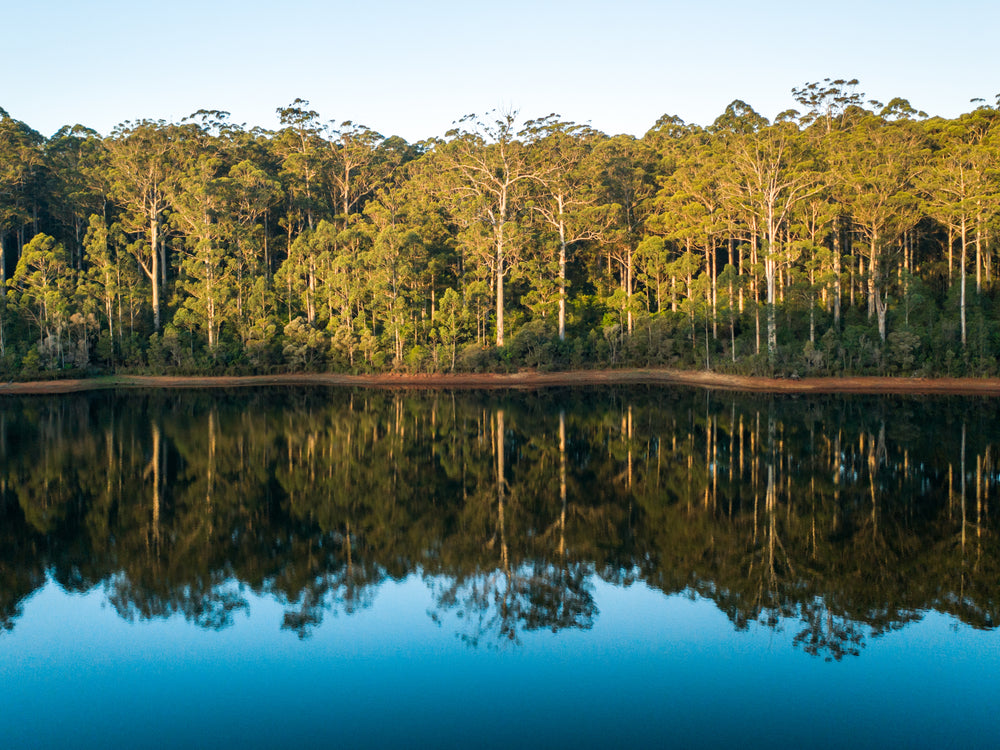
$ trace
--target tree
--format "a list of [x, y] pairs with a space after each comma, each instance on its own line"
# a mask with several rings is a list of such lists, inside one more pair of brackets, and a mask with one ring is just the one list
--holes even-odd
[[366, 206], [365, 215], [370, 222], [371, 242], [365, 265], [371, 272], [370, 284], [371, 298], [374, 306], [384, 306], [386, 319], [392, 331], [394, 356], [394, 363], [401, 364], [404, 356], [403, 329], [408, 310], [409, 297], [416, 297], [417, 269], [424, 264], [424, 248], [419, 234], [408, 225], [403, 214], [403, 191], [389, 189], [379, 191], [373, 200]]
[[864, 103], [865, 94], [857, 91], [858, 79], [835, 79], [826, 78], [821, 82], [813, 82], [805, 84], [801, 87], [792, 89], [793, 96], [799, 104], [807, 108], [806, 112], [799, 117], [800, 123], [806, 127], [816, 127], [823, 135], [830, 135], [833, 131], [844, 128], [852, 114], [860, 110]]
[[317, 321], [317, 297], [318, 275], [320, 268], [320, 256], [326, 244], [324, 239], [329, 233], [328, 222], [323, 220], [320, 225], [321, 230], [318, 243], [314, 230], [305, 230], [295, 238], [285, 259], [278, 270], [275, 281], [285, 291], [289, 322], [293, 319], [292, 304], [296, 301], [298, 308], [305, 313], [307, 326], [314, 327]]
[[129, 248], [151, 283], [154, 327], [159, 332], [162, 323], [161, 288], [165, 284], [166, 247], [161, 234], [163, 215], [168, 206], [166, 183], [173, 171], [172, 159], [174, 144], [171, 128], [162, 121], [156, 122], [145, 120], [135, 123], [127, 122], [117, 127], [105, 144], [108, 148], [112, 196], [124, 210], [121, 221], [126, 232], [146, 236], [148, 240], [130, 244]]
[[810, 169], [809, 155], [795, 125], [789, 122], [770, 124], [744, 103], [738, 101], [729, 105], [725, 114], [716, 121], [715, 128], [726, 133], [725, 140], [732, 168], [727, 187], [731, 197], [744, 214], [752, 218], [763, 233], [764, 244], [763, 263], [766, 286], [768, 358], [773, 362], [777, 348], [777, 335], [775, 313], [775, 285], [780, 259], [780, 231], [788, 220], [796, 204], [818, 190], [817, 177]]
[[71, 295], [75, 282], [68, 253], [62, 245], [49, 235], [38, 234], [24, 247], [10, 284], [15, 291], [16, 301], [21, 310], [33, 319], [39, 330], [39, 344], [43, 346], [50, 335], [54, 338], [55, 354], [61, 360], [63, 352], [61, 336], [69, 321]]
[[113, 341], [115, 332], [114, 325], [114, 304], [119, 292], [119, 270], [117, 266], [118, 260], [110, 245], [108, 227], [103, 217], [93, 213], [89, 219], [89, 225], [83, 242], [84, 256], [88, 269], [86, 273], [95, 294], [103, 304], [108, 326], [108, 335]]
[[215, 354], [222, 320], [226, 317], [225, 304], [232, 295], [232, 262], [225, 241], [233, 236], [232, 215], [225, 212], [224, 184], [218, 176], [222, 168], [220, 160], [210, 153], [202, 152], [183, 174], [175, 177], [170, 188], [171, 220], [184, 236], [186, 249], [182, 267], [184, 273], [180, 281], [186, 296], [184, 304], [202, 323], [206, 333], [209, 352]]
[[707, 283], [706, 302], [711, 311], [714, 337], [717, 326], [718, 279], [717, 261], [719, 237], [732, 228], [725, 210], [723, 184], [725, 173], [723, 156], [704, 130], [683, 128], [680, 119], [669, 118], [669, 137], [661, 131], [656, 134], [660, 147], [660, 189], [652, 202], [655, 208], [647, 220], [648, 228], [662, 233], [687, 252], [700, 245], [704, 256], [704, 272]]
[[52, 210], [58, 220], [68, 231], [68, 237], [72, 239], [71, 256], [74, 267], [80, 269], [83, 253], [83, 243], [90, 216], [96, 214], [105, 215], [108, 191], [107, 171], [105, 165], [107, 155], [103, 141], [95, 130], [79, 125], [62, 127], [45, 145], [45, 153], [54, 177]]
[[[977, 254], [976, 261], [977, 289], [981, 288], [980, 272], [981, 264], [981, 237], [984, 207], [998, 191], [993, 181], [989, 179], [990, 162], [997, 160], [989, 140], [993, 132], [998, 132], [996, 111], [981, 108], [974, 112], [950, 122], [934, 121], [934, 148], [931, 166], [924, 174], [923, 187], [928, 212], [949, 229], [949, 239], [957, 232], [960, 243], [959, 284], [960, 335], [963, 349], [967, 343], [966, 298], [968, 256], [971, 232], [975, 230]], [[950, 280], [952, 247], [949, 240], [948, 254]]]
[[297, 98], [287, 107], [277, 109], [280, 123], [284, 126], [272, 141], [272, 147], [281, 159], [281, 171], [284, 176], [288, 200], [288, 213], [286, 217], [289, 247], [294, 237], [304, 227], [313, 229], [315, 216], [321, 207], [317, 194], [318, 188], [317, 182], [324, 167], [323, 153], [324, 149], [318, 112], [306, 109], [310, 102]]
[[[256, 222], [281, 200], [283, 192], [281, 183], [251, 160], [244, 159], [230, 168], [227, 176], [219, 178], [218, 183], [226, 202], [225, 210], [233, 220], [233, 240], [238, 250], [241, 272], [251, 277], [260, 267], [268, 277], [272, 270], [266, 229], [262, 229]], [[258, 248], [262, 256], [259, 260], [255, 258]]]
[[454, 189], [466, 212], [481, 221], [489, 233], [493, 256], [486, 263], [492, 270], [495, 286], [496, 346], [503, 346], [505, 333], [504, 318], [505, 297], [504, 281], [518, 262], [521, 250], [511, 242], [520, 212], [524, 209], [529, 187], [536, 176], [523, 143], [518, 138], [515, 130], [516, 112], [492, 112], [481, 118], [471, 115], [460, 120], [458, 128], [449, 132], [449, 140], [436, 151], [452, 177]]
[[565, 340], [568, 248], [580, 242], [597, 239], [606, 227], [607, 211], [601, 217], [597, 204], [597, 195], [594, 189], [596, 173], [591, 155], [594, 143], [604, 136], [587, 127], [559, 121], [556, 114], [526, 123], [523, 133], [529, 145], [535, 176], [542, 189], [531, 203], [532, 210], [550, 229], [555, 231], [558, 239], [558, 334], [560, 341]]
[[42, 146], [45, 141], [41, 135], [23, 123], [10, 117], [4, 109], [0, 108], [0, 294], [3, 294], [3, 283], [7, 278], [8, 266], [17, 263], [16, 254], [12, 263], [8, 256], [7, 233], [17, 232], [19, 251], [23, 243], [23, 229], [31, 223], [37, 232], [38, 204], [37, 195], [43, 164]]
[[440, 309], [438, 315], [438, 322], [441, 339], [448, 347], [450, 354], [450, 370], [454, 371], [456, 362], [457, 344], [461, 329], [463, 305], [461, 298], [453, 288], [449, 287], [444, 292], [440, 301]]
[[379, 185], [386, 180], [399, 161], [399, 155], [391, 150], [382, 148], [386, 138], [363, 125], [345, 121], [337, 127], [330, 126], [328, 132], [332, 161], [328, 171], [328, 177], [333, 184], [336, 195], [334, 203], [345, 222], [350, 214], [358, 209], [366, 198], [372, 195]]
[[890, 248], [899, 248], [897, 243], [902, 234], [918, 221], [912, 183], [920, 166], [921, 147], [920, 135], [911, 122], [888, 123], [874, 115], [865, 115], [852, 130], [841, 133], [842, 145], [835, 151], [835, 172], [850, 198], [845, 203], [855, 227], [867, 241], [865, 245], [868, 258], [868, 316], [876, 315], [881, 341], [886, 342], [886, 325], [888, 264]]

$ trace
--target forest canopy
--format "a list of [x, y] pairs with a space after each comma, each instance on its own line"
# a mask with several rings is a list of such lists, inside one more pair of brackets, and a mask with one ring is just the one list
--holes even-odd
[[708, 127], [663, 115], [643, 137], [605, 134], [553, 115], [527, 120], [504, 110], [464, 117], [444, 136], [413, 144], [354, 122], [327, 120], [300, 98], [280, 109], [276, 132], [233, 124], [226, 112], [202, 110], [178, 122], [139, 120], [122, 123], [107, 137], [81, 125], [64, 127], [48, 139], [0, 108], [0, 374], [8, 378], [108, 372], [475, 371], [631, 366], [669, 366], [764, 374], [905, 374], [996, 375], [1000, 349], [995, 265], [1000, 228], [1000, 102], [973, 101], [971, 111], [953, 119], [929, 117], [898, 97], [886, 104], [865, 98], [856, 81], [826, 79], [792, 91], [799, 106], [770, 120], [736, 100]]

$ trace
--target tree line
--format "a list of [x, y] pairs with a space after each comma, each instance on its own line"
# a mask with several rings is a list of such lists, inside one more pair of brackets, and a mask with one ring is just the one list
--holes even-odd
[[226, 112], [202, 110], [176, 123], [144, 120], [123, 123], [106, 137], [77, 124], [46, 138], [0, 109], [0, 365], [8, 377], [72, 371], [431, 371], [664, 365], [756, 373], [821, 374], [851, 373], [996, 374], [999, 351], [996, 267], [1000, 205], [1000, 105], [977, 101], [974, 110], [953, 119], [929, 117], [898, 97], [886, 104], [864, 98], [856, 81], [826, 79], [792, 91], [800, 107], [770, 120], [736, 100], [707, 128], [665, 115], [642, 137], [606, 134], [552, 115], [521, 123], [513, 111], [466, 116], [442, 137], [412, 144], [350, 121], [326, 121], [301, 98], [278, 110], [280, 129], [271, 131], [232, 124]]
[[51, 577], [70, 592], [103, 588], [110, 604], [128, 620], [181, 616], [206, 627], [223, 627], [247, 604], [244, 587], [283, 604], [282, 626], [305, 636], [332, 611], [351, 613], [370, 605], [382, 583], [420, 574], [434, 595], [433, 613], [473, 644], [508, 643], [530, 629], [589, 628], [598, 618], [592, 583], [600, 579], [621, 586], [640, 581], [666, 594], [697, 594], [715, 603], [739, 630], [753, 623], [793, 628], [802, 649], [836, 659], [859, 652], [867, 639], [900, 628], [935, 609], [979, 629], [997, 628], [998, 553], [996, 403], [982, 400], [849, 397], [793, 400], [681, 390], [561, 390], [538, 395], [281, 389], [232, 394], [168, 392], [9, 399], [0, 404], [0, 541], [0, 632], [16, 626], [26, 600]]

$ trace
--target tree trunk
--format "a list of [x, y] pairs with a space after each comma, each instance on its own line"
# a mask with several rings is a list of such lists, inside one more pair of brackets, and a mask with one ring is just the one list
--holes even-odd
[[835, 223], [833, 235], [833, 251], [834, 289], [833, 302], [834, 326], [839, 329], [841, 313], [842, 290], [841, 281], [841, 227]]
[[867, 286], [868, 298], [868, 319], [870, 320], [875, 312], [877, 297], [878, 293], [876, 285], [878, 271], [877, 260], [877, 247], [878, 237], [877, 232], [873, 231], [871, 235], [869, 253], [870, 251]]
[[767, 341], [768, 357], [772, 365], [776, 355], [777, 343], [775, 306], [775, 290], [777, 263], [774, 252], [778, 240], [776, 223], [773, 215], [768, 215], [768, 235], [767, 240], [768, 244], [765, 255], [765, 271], [767, 290]]
[[882, 294], [876, 291], [875, 299], [876, 313], [879, 333], [882, 343], [885, 344], [886, 340], [886, 324], [887, 298], [883, 298]]
[[[736, 268], [739, 276], [743, 276], [743, 254], [742, 243], [737, 248]], [[739, 288], [739, 312], [741, 316], [744, 312], [744, 286], [742, 283]], [[731, 242], [735, 242], [734, 238]]]
[[950, 286], [953, 276], [953, 226], [949, 223], [948, 228], [947, 245], [948, 267], [948, 281]]
[[706, 272], [709, 276], [710, 284], [706, 301], [711, 311], [712, 333], [713, 340], [717, 340], [717, 288], [715, 262], [715, 251], [713, 242], [711, 237], [706, 237]]
[[206, 308], [206, 312], [208, 332], [208, 347], [210, 351], [214, 353], [217, 345], [217, 338], [215, 333], [216, 329], [216, 321], [214, 293], [209, 290]]
[[[152, 423], [152, 437], [153, 441], [151, 469], [153, 477], [153, 498], [152, 521], [154, 545], [158, 550], [159, 542], [159, 528], [161, 504], [160, 492], [161, 488], [161, 435], [158, 423]], [[147, 468], [147, 473], [151, 470]]]
[[110, 274], [105, 273], [105, 310], [108, 320], [109, 329], [108, 329], [110, 341], [114, 341], [114, 336], [113, 311], [114, 295], [107, 292], [110, 287]]
[[630, 241], [627, 251], [626, 297], [625, 302], [627, 309], [627, 329], [629, 334], [632, 335], [634, 326], [633, 315], [631, 305], [631, 299], [633, 287], [633, 253]]
[[566, 248], [565, 225], [563, 219], [563, 199], [560, 195], [558, 198], [560, 247], [559, 252], [559, 300], [558, 323], [558, 335], [560, 341], [565, 341], [566, 294], [566, 290], [565, 286], [566, 278]]
[[167, 286], [168, 276], [168, 268], [165, 238], [162, 234], [160, 234], [159, 243], [161, 277], [161, 288], [165, 290]]
[[345, 218], [345, 227], [347, 222], [347, 217], [349, 213], [350, 203], [350, 167], [345, 165], [344, 177], [343, 200], [343, 214]]
[[158, 251], [159, 234], [158, 215], [155, 209], [150, 209], [151, 251], [151, 269], [149, 275], [152, 286], [152, 303], [154, 319], [154, 331], [159, 331], [161, 327], [160, 290], [159, 282], [160, 270], [159, 266], [160, 258]]
[[498, 214], [495, 219], [496, 255], [496, 345], [501, 348], [504, 344], [504, 281], [505, 245], [504, 226], [507, 215], [507, 194], [505, 189], [501, 195]]
[[961, 256], [960, 301], [960, 313], [961, 341], [963, 349], [966, 347], [967, 340], [966, 317], [966, 279], [967, 249], [967, 233], [966, 218], [963, 213], [960, 226], [961, 236]]
[[504, 516], [505, 506], [505, 423], [503, 410], [498, 410], [496, 414], [496, 474], [498, 505], [498, 520], [501, 539], [501, 558], [504, 570], [509, 572], [509, 561], [505, 533], [505, 520]]
[[308, 259], [308, 284], [306, 294], [306, 304], [307, 320], [310, 326], [314, 326], [316, 319], [315, 297], [316, 285], [316, 269], [315, 258], [311, 256]]
[[559, 433], [560, 467], [560, 495], [561, 505], [559, 554], [561, 558], [565, 553], [565, 527], [567, 504], [567, 482], [566, 437], [565, 412], [560, 410]]
[[976, 290], [978, 296], [982, 291], [982, 214], [977, 212], [976, 221], [975, 239], [976, 253]]
[[761, 342], [760, 307], [759, 302], [755, 306], [755, 352], [758, 356], [760, 354]]
[[502, 245], [498, 244], [497, 249], [496, 292], [496, 346], [501, 348], [504, 344], [504, 282], [502, 266], [503, 253], [502, 249]]

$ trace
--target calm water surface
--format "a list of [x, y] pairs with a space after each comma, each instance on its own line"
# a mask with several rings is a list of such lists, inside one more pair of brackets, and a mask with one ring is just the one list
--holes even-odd
[[996, 747], [1000, 731], [1000, 523], [998, 517], [1000, 409], [996, 400], [960, 398], [767, 397], [655, 388], [478, 393], [413, 393], [336, 389], [98, 394], [0, 400], [0, 747], [286, 747], [298, 744], [421, 747]]

